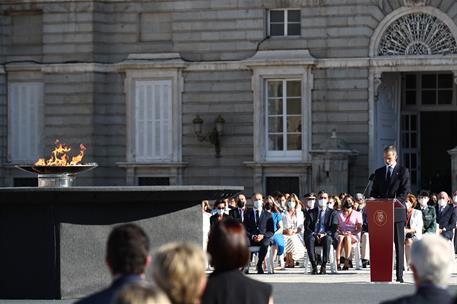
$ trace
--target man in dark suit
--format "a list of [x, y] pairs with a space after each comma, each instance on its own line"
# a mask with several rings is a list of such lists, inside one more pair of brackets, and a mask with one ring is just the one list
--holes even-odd
[[315, 246], [323, 246], [322, 262], [320, 272], [320, 274], [326, 274], [326, 264], [328, 261], [329, 254], [332, 249], [332, 245], [336, 240], [336, 234], [338, 223], [337, 212], [327, 207], [328, 199], [328, 194], [324, 192], [320, 194], [318, 202], [318, 208], [311, 209], [309, 212], [305, 212], [304, 234], [305, 238], [305, 243], [312, 268], [312, 274], [317, 274], [317, 267], [315, 255]]
[[246, 213], [247, 210], [246, 205], [246, 198], [244, 194], [238, 194], [237, 199], [237, 208], [234, 208], [229, 211], [229, 215], [233, 218], [236, 219], [242, 223], [244, 222], [244, 220]]
[[452, 298], [446, 289], [451, 276], [454, 257], [451, 253], [449, 245], [447, 241], [440, 237], [432, 234], [425, 234], [422, 239], [413, 242], [411, 250], [411, 258], [410, 262], [416, 287], [416, 292], [412, 295], [399, 298], [394, 300], [383, 302], [380, 304], [426, 304], [433, 303], [448, 304], [452, 303]]
[[107, 288], [82, 299], [74, 304], [88, 304], [111, 303], [114, 296], [123, 286], [129, 283], [138, 282], [144, 279], [145, 272], [151, 261], [149, 254], [149, 239], [143, 230], [138, 226], [134, 224], [124, 224], [113, 229], [108, 238], [107, 247], [106, 262], [113, 278], [112, 284]]
[[271, 239], [274, 234], [274, 224], [272, 216], [269, 212], [262, 210], [263, 202], [263, 198], [261, 193], [255, 193], [252, 198], [254, 208], [247, 210], [244, 224], [246, 228], [247, 235], [251, 246], [259, 246], [259, 256], [257, 266], [257, 272], [262, 275], [264, 272], [262, 267], [264, 258], [265, 258]]
[[453, 240], [454, 230], [456, 223], [456, 217], [453, 206], [450, 202], [449, 197], [447, 193], [443, 191], [438, 194], [438, 203], [436, 206], [436, 216], [437, 214], [436, 220], [439, 226], [438, 228], [440, 235], [449, 240]]
[[[399, 165], [397, 162], [397, 152], [395, 146], [389, 145], [384, 150], [384, 158], [385, 166], [376, 169], [370, 196], [376, 198], [399, 198], [400, 203], [404, 205], [403, 200], [410, 191], [410, 177], [408, 169]], [[396, 255], [396, 281], [403, 282], [404, 258], [404, 244], [405, 238], [404, 231], [406, 216], [406, 211], [402, 214], [397, 214], [398, 211], [396, 211], [394, 227], [394, 239]]]

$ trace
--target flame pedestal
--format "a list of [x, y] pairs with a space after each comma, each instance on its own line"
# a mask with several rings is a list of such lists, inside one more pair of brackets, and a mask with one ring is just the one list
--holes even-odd
[[69, 166], [34, 166], [36, 165], [28, 166], [15, 166], [19, 169], [28, 172], [36, 174], [38, 173], [38, 187], [54, 187], [58, 188], [65, 187], [71, 187], [76, 177], [76, 174], [86, 172], [91, 170], [99, 166], [95, 163], [90, 163], [92, 164], [88, 164]]
[[75, 178], [75, 176], [74, 175], [66, 174], [38, 174], [38, 187], [71, 187]]
[[[243, 187], [225, 186], [160, 186], [128, 187], [49, 187], [0, 188], [0, 256], [2, 276], [0, 276], [0, 299], [72, 299], [84, 296], [110, 285], [112, 278], [105, 263], [106, 241], [113, 226], [128, 222], [135, 222], [145, 230], [151, 240], [151, 253], [159, 246], [171, 241], [192, 241], [198, 244], [203, 243], [203, 223], [201, 209], [201, 200], [206, 199], [211, 200], [243, 191]], [[148, 273], [145, 277], [150, 278], [152, 273]]]

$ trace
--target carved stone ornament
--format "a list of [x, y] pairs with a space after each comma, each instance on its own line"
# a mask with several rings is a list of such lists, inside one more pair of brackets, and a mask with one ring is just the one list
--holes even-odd
[[439, 55], [457, 54], [457, 45], [456, 40], [449, 28], [446, 24], [434, 16], [423, 13], [413, 13], [400, 17], [388, 26], [381, 39], [377, 52], [378, 56], [418, 55]]
[[403, 0], [404, 4], [404, 6], [424, 6], [428, 4], [428, 0]]

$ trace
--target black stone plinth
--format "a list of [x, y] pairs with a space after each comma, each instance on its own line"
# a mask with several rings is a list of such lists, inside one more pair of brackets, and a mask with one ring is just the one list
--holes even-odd
[[110, 284], [111, 278], [105, 263], [105, 248], [108, 235], [114, 225], [127, 222], [135, 222], [144, 228], [150, 238], [152, 249], [171, 241], [192, 241], [202, 245], [202, 228], [201, 201], [205, 199], [216, 199], [242, 191], [244, 187], [204, 186], [150, 186], [146, 187], [81, 187], [59, 188], [0, 188], [0, 256], [2, 275], [0, 279], [0, 299], [49, 299], [72, 298], [84, 296]]

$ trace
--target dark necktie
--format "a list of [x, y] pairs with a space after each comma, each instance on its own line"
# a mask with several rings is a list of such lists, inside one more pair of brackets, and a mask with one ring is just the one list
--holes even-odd
[[256, 210], [256, 222], [257, 226], [259, 223], [260, 215], [259, 214], [259, 210]]
[[392, 173], [392, 168], [389, 166], [388, 168], [387, 166], [386, 182], [387, 185], [390, 185]]
[[319, 210], [318, 215], [318, 216], [315, 229], [315, 233], [319, 233], [321, 224], [321, 214], [322, 210]]

